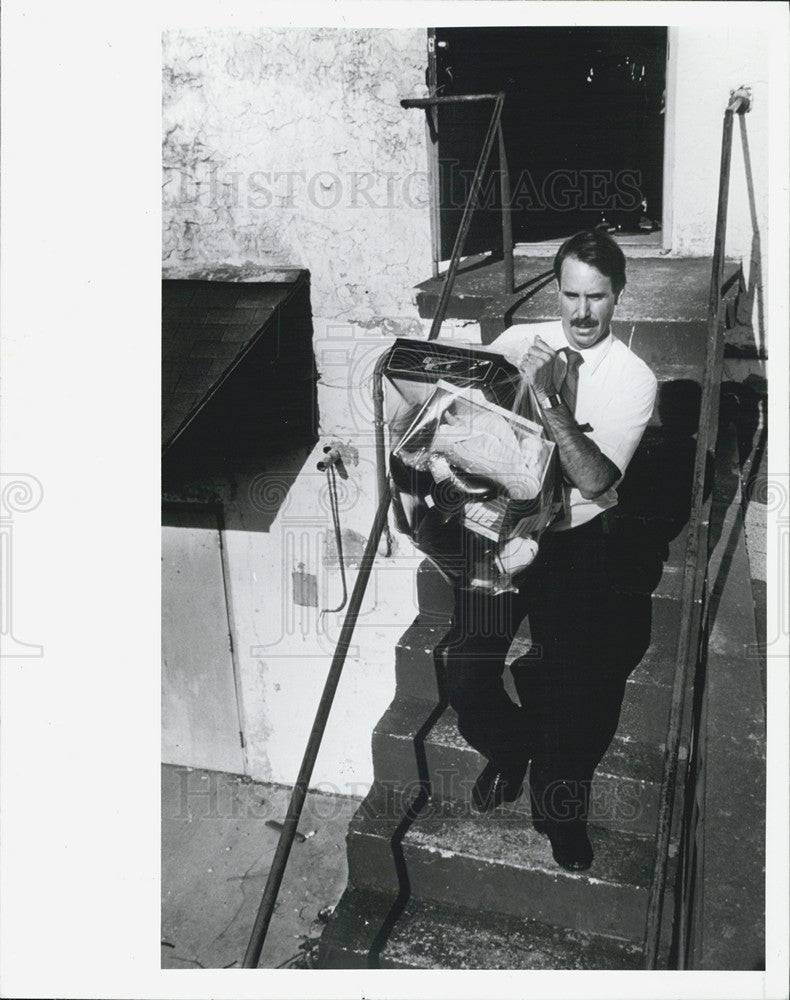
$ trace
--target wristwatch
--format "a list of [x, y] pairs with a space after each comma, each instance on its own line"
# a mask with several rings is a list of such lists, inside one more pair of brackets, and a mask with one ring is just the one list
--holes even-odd
[[562, 405], [562, 400], [559, 394], [553, 393], [540, 400], [541, 407], [545, 410], [550, 410]]

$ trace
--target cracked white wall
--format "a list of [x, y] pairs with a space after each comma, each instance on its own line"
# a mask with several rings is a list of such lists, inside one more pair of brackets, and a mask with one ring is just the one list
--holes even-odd
[[[338, 571], [322, 558], [322, 538], [332, 532], [322, 477], [314, 471], [325, 440], [352, 441], [359, 451], [360, 465], [350, 469], [347, 499], [340, 507], [344, 527], [366, 535], [376, 504], [369, 379], [375, 359], [394, 334], [416, 335], [425, 328], [411, 300], [413, 286], [430, 275], [430, 237], [423, 114], [399, 108], [399, 98], [424, 93], [425, 37], [424, 30], [246, 29], [242, 31], [172, 31], [164, 36], [164, 130], [163, 243], [165, 276], [176, 277], [223, 265], [302, 266], [311, 272], [321, 440], [304, 464], [288, 501], [268, 532], [243, 531], [245, 510], [231, 498], [242, 530], [229, 532], [228, 549], [250, 773], [258, 779], [293, 782], [328, 666], [340, 618], [293, 606], [290, 575], [300, 560], [318, 580], [320, 607], [337, 603]], [[764, 33], [746, 28], [738, 33], [677, 29], [672, 212], [672, 253], [708, 256], [712, 250], [723, 109], [729, 88], [744, 83], [754, 86], [755, 108], [746, 121], [750, 139], [757, 220], [767, 238], [767, 78]], [[379, 561], [314, 776], [314, 783], [357, 793], [372, 777], [370, 734], [394, 692], [394, 643], [415, 613], [413, 579], [418, 557], [402, 537], [396, 557]], [[749, 265], [753, 234], [739, 138], [736, 131], [728, 251]], [[457, 323], [459, 336], [477, 340], [479, 329]], [[291, 546], [294, 533], [309, 537], [298, 557]]]
[[705, 27], [683, 27], [670, 30], [670, 73], [676, 74], [670, 119], [671, 135], [667, 136], [671, 220], [668, 227], [672, 254], [680, 256], [711, 256], [713, 252], [722, 139], [722, 120], [730, 91], [742, 85], [752, 87], [753, 107], [745, 116], [737, 116], [734, 122], [726, 245], [727, 256], [741, 262], [749, 291], [742, 301], [742, 321], [751, 323], [759, 346], [766, 347], [767, 318], [763, 304], [767, 297], [769, 207], [768, 184], [771, 136], [770, 107], [770, 38], [765, 26], [744, 24], [735, 29], [730, 25], [712, 24]]
[[752, 87], [753, 108], [744, 118], [750, 153], [750, 174], [747, 178], [739, 118], [734, 123], [727, 247], [728, 254], [749, 260], [753, 235], [748, 186], [753, 186], [755, 221], [767, 241], [768, 215], [768, 168], [766, 152], [769, 138], [769, 77], [768, 38], [764, 28], [744, 25], [736, 32], [730, 27], [713, 25], [703, 28], [677, 28], [672, 40], [676, 50], [671, 57], [677, 73], [674, 104], [671, 167], [673, 172], [672, 199], [673, 224], [671, 245], [673, 254], [710, 256], [713, 248], [724, 110], [731, 90], [743, 84]]
[[163, 255], [166, 275], [181, 275], [202, 266], [221, 264], [296, 265], [311, 270], [314, 313], [335, 319], [361, 320], [414, 314], [410, 289], [431, 272], [424, 115], [400, 108], [399, 99], [425, 93], [426, 36], [424, 30], [262, 29], [237, 31], [168, 31], [163, 39], [164, 209]]
[[[431, 273], [424, 114], [400, 108], [399, 98], [424, 93], [426, 34], [421, 30], [264, 29], [239, 31], [168, 32], [164, 39], [164, 275], [174, 277], [249, 262], [251, 271], [292, 264], [310, 270], [321, 436], [312, 454], [298, 458], [299, 472], [269, 529], [255, 531], [254, 477], [225, 497], [227, 549], [248, 769], [255, 779], [294, 782], [343, 616], [318, 612], [339, 602], [340, 580], [336, 559], [326, 559], [324, 541], [333, 534], [325, 477], [315, 470], [325, 440], [352, 441], [360, 456], [339, 496], [342, 526], [366, 537], [375, 509], [375, 471], [370, 393], [372, 364], [394, 334], [420, 335], [424, 328], [411, 301], [413, 286]], [[401, 538], [395, 556], [377, 560], [311, 784], [343, 793], [362, 794], [372, 779], [371, 732], [394, 694], [394, 646], [416, 613], [414, 581], [419, 555]], [[317, 578], [319, 608], [300, 607], [293, 602], [291, 575], [299, 566]], [[350, 564], [349, 587], [354, 583], [355, 565]]]

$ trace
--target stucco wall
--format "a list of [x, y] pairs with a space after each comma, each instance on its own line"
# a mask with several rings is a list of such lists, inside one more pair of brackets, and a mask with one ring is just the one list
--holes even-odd
[[[422, 93], [426, 58], [424, 30], [263, 29], [215, 32], [169, 32], [164, 39], [164, 273], [173, 277], [224, 264], [299, 265], [311, 271], [321, 438], [313, 453], [303, 458], [287, 499], [265, 531], [255, 530], [266, 485], [277, 481], [277, 470], [252, 471], [226, 496], [227, 547], [249, 773], [261, 780], [294, 781], [342, 617], [295, 605], [290, 583], [299, 565], [318, 580], [319, 608], [336, 604], [340, 588], [324, 479], [315, 469], [325, 443], [336, 439], [358, 450], [358, 463], [349, 463], [340, 514], [351, 551], [367, 536], [375, 508], [374, 450], [371, 430], [370, 379], [374, 360], [394, 334], [419, 335], [425, 328], [411, 302], [412, 287], [430, 274], [430, 238], [423, 115], [399, 108], [401, 96]], [[756, 104], [747, 121], [757, 222], [767, 236], [767, 65], [765, 41], [759, 31], [680, 28], [674, 33], [676, 75], [671, 246], [674, 254], [709, 255], [712, 250], [723, 109], [731, 86], [752, 85]], [[378, 562], [312, 783], [358, 794], [372, 778], [370, 732], [394, 693], [394, 644], [415, 613], [414, 570], [420, 558], [401, 537], [395, 554]], [[752, 226], [739, 133], [736, 129], [728, 252], [750, 265]], [[480, 331], [472, 324], [456, 332], [473, 340]]]
[[[176, 277], [210, 264], [299, 265], [311, 270], [315, 314], [350, 320], [412, 315], [410, 289], [429, 272], [430, 246], [423, 115], [399, 108], [399, 98], [424, 92], [425, 30], [263, 28], [255, 30], [170, 31], [163, 37], [164, 173], [163, 204], [165, 273]], [[727, 252], [751, 267], [754, 222], [766, 243], [768, 219], [767, 172], [769, 89], [768, 29], [762, 24], [671, 27], [668, 158], [671, 178], [667, 240], [673, 255], [709, 255], [712, 250], [723, 109], [730, 89], [744, 83], [753, 88], [754, 107], [744, 121], [751, 162], [747, 176], [740, 122], [735, 130]]]
[[764, 27], [710, 25], [704, 28], [682, 27], [670, 33], [670, 43], [675, 46], [676, 78], [673, 113], [674, 137], [671, 249], [676, 255], [710, 255], [713, 247], [721, 150], [723, 113], [731, 90], [745, 83], [753, 89], [753, 108], [743, 119], [750, 155], [750, 175], [747, 179], [740, 121], [735, 122], [731, 175], [727, 253], [750, 260], [753, 227], [747, 183], [753, 184], [755, 218], [764, 240], [768, 237], [768, 178], [767, 171], [769, 92], [768, 38]]
[[[411, 302], [412, 287], [431, 272], [423, 114], [399, 108], [400, 97], [424, 93], [425, 30], [265, 29], [239, 32], [169, 32], [163, 40], [164, 120], [163, 272], [172, 278], [224, 264], [299, 265], [310, 270], [321, 438], [312, 454], [285, 458], [280, 469], [267, 465], [237, 473], [231, 485], [207, 481], [186, 494], [186, 499], [221, 499], [225, 510], [227, 555], [248, 771], [255, 779], [291, 783], [295, 779], [343, 616], [319, 611], [339, 604], [341, 591], [325, 477], [315, 469], [325, 443], [338, 440], [356, 452], [341, 490], [340, 507], [350, 587], [375, 510], [375, 465], [370, 388], [373, 363], [394, 334], [420, 336], [426, 328]], [[416, 613], [415, 570], [421, 558], [402, 536], [391, 556], [378, 559], [313, 776], [313, 786], [360, 795], [372, 779], [371, 732], [394, 694], [394, 645]], [[293, 599], [292, 574], [297, 570], [316, 576], [319, 608], [299, 606]], [[287, 500], [279, 506], [284, 483], [289, 483]], [[457, 324], [475, 335], [478, 326]]]
[[430, 268], [424, 115], [400, 108], [399, 99], [424, 93], [426, 36], [424, 30], [262, 29], [238, 31], [170, 31], [163, 36], [164, 214], [163, 250], [166, 273], [174, 277], [202, 265], [221, 263], [289, 264], [311, 270], [313, 306], [317, 315], [353, 319], [398, 315], [409, 309], [411, 288]]

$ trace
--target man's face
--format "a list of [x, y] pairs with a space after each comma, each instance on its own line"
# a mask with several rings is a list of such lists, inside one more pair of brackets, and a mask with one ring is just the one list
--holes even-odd
[[582, 351], [595, 345], [609, 333], [610, 323], [617, 301], [612, 288], [611, 280], [595, 268], [571, 256], [564, 260], [561, 268], [559, 297], [561, 317], [564, 331], [569, 343]]

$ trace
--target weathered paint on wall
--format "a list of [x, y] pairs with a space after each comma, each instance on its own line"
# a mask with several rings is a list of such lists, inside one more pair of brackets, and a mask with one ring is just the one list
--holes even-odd
[[[320, 375], [318, 393], [322, 433], [314, 449], [296, 449], [235, 471], [231, 477], [200, 478], [167, 499], [223, 504], [229, 595], [242, 709], [247, 773], [259, 780], [293, 783], [298, 770], [344, 615], [340, 612], [321, 614], [322, 609], [339, 606], [342, 590], [326, 474], [317, 470], [327, 444], [340, 445], [348, 478], [339, 480], [338, 502], [349, 594], [354, 584], [361, 544], [367, 537], [377, 505], [371, 392], [373, 365], [393, 335], [392, 324], [358, 324], [314, 318], [314, 347]], [[422, 558], [406, 537], [394, 534], [391, 555], [381, 548], [367, 591], [311, 785], [343, 794], [363, 794], [372, 779], [371, 732], [394, 695], [395, 644], [416, 615], [416, 570]], [[292, 574], [299, 571], [317, 577], [318, 607], [307, 607], [293, 601]], [[478, 324], [457, 323], [458, 338], [479, 339]], [[425, 329], [418, 321], [411, 332]]]
[[[212, 263], [294, 264], [311, 269], [316, 313], [355, 320], [411, 314], [409, 289], [428, 272], [429, 256], [425, 139], [422, 115], [400, 109], [399, 97], [424, 92], [425, 33], [421, 30], [266, 29], [250, 31], [167, 32], [164, 37], [164, 258], [167, 271], [174, 274]], [[768, 40], [764, 27], [715, 25], [672, 29], [670, 61], [674, 63], [671, 252], [677, 255], [709, 255], [712, 247], [723, 111], [729, 90], [744, 83], [753, 87], [754, 107], [746, 119], [756, 214], [752, 219], [739, 129], [734, 146], [728, 252], [749, 261], [754, 220], [764, 236], [767, 228]]]
[[767, 167], [769, 92], [768, 87], [768, 40], [765, 30], [744, 24], [738, 28], [712, 25], [704, 28], [683, 27], [673, 32], [677, 77], [674, 112], [674, 156], [672, 253], [679, 255], [711, 255], [713, 246], [722, 136], [722, 120], [730, 91], [743, 84], [752, 87], [753, 107], [743, 120], [751, 150], [750, 177], [746, 175], [741, 131], [738, 121], [734, 130], [727, 246], [728, 254], [750, 260], [753, 229], [748, 187], [751, 182], [754, 195], [755, 221], [766, 241], [768, 228]]
[[[339, 569], [323, 541], [333, 533], [324, 476], [315, 470], [325, 442], [351, 442], [360, 455], [341, 491], [342, 528], [366, 536], [375, 510], [375, 485], [370, 386], [374, 361], [395, 335], [418, 336], [427, 329], [411, 302], [411, 288], [431, 272], [423, 116], [399, 109], [398, 98], [423, 91], [425, 32], [267, 29], [238, 32], [169, 32], [164, 39], [165, 186], [164, 191], [164, 269], [169, 277], [223, 264], [302, 265], [311, 271], [321, 439], [311, 454], [295, 456], [278, 469], [249, 470], [230, 489], [201, 486], [196, 492], [223, 499], [226, 510], [226, 539], [249, 773], [259, 779], [293, 783], [343, 616], [320, 614], [320, 607], [336, 606], [340, 591]], [[765, 60], [759, 33], [725, 32], [718, 47], [710, 33], [678, 28], [672, 252], [708, 256], [712, 248], [722, 111], [730, 88], [746, 82], [754, 87], [755, 109], [746, 122], [750, 138], [757, 219], [767, 235], [767, 203], [764, 161], [767, 102]], [[415, 614], [414, 573], [420, 557], [401, 536], [393, 556], [378, 561], [314, 775], [313, 784], [359, 795], [372, 778], [371, 731], [394, 694], [394, 644]], [[753, 244], [739, 141], [735, 136], [729, 253], [748, 258]], [[319, 609], [293, 604], [291, 580], [298, 568], [317, 577]], [[457, 337], [479, 342], [478, 325], [458, 323], [451, 328]], [[287, 503], [272, 502], [288, 481]]]
[[169, 31], [163, 38], [164, 174], [164, 266], [170, 277], [209, 263], [294, 264], [311, 270], [314, 311], [319, 315], [360, 320], [414, 313], [410, 307], [411, 288], [429, 272], [430, 254], [424, 115], [400, 108], [399, 99], [425, 93], [426, 31], [261, 28], [241, 31]]
[[[424, 94], [425, 30], [266, 29], [237, 31], [172, 31], [164, 35], [164, 272], [172, 277], [223, 264], [296, 265], [310, 269], [319, 380], [318, 392], [322, 438], [311, 456], [285, 461], [279, 470], [249, 470], [230, 489], [214, 483], [208, 493], [222, 496], [228, 527], [226, 540], [249, 774], [261, 780], [294, 781], [343, 616], [320, 614], [320, 608], [337, 606], [341, 589], [336, 558], [323, 558], [333, 532], [324, 476], [315, 469], [326, 440], [353, 441], [361, 456], [340, 493], [342, 527], [367, 536], [375, 507], [370, 392], [372, 364], [394, 334], [420, 335], [424, 327], [411, 303], [411, 288], [430, 271], [424, 116], [399, 108], [400, 97]], [[401, 543], [397, 558], [380, 560], [369, 589], [312, 783], [360, 794], [372, 778], [370, 732], [394, 693], [394, 645], [416, 612], [413, 593], [417, 555]], [[294, 604], [291, 575], [300, 569], [317, 577], [319, 609]], [[284, 482], [290, 482], [286, 503], [278, 504]], [[262, 517], [272, 521], [265, 531], [256, 530]], [[276, 516], [260, 508], [275, 503]]]

